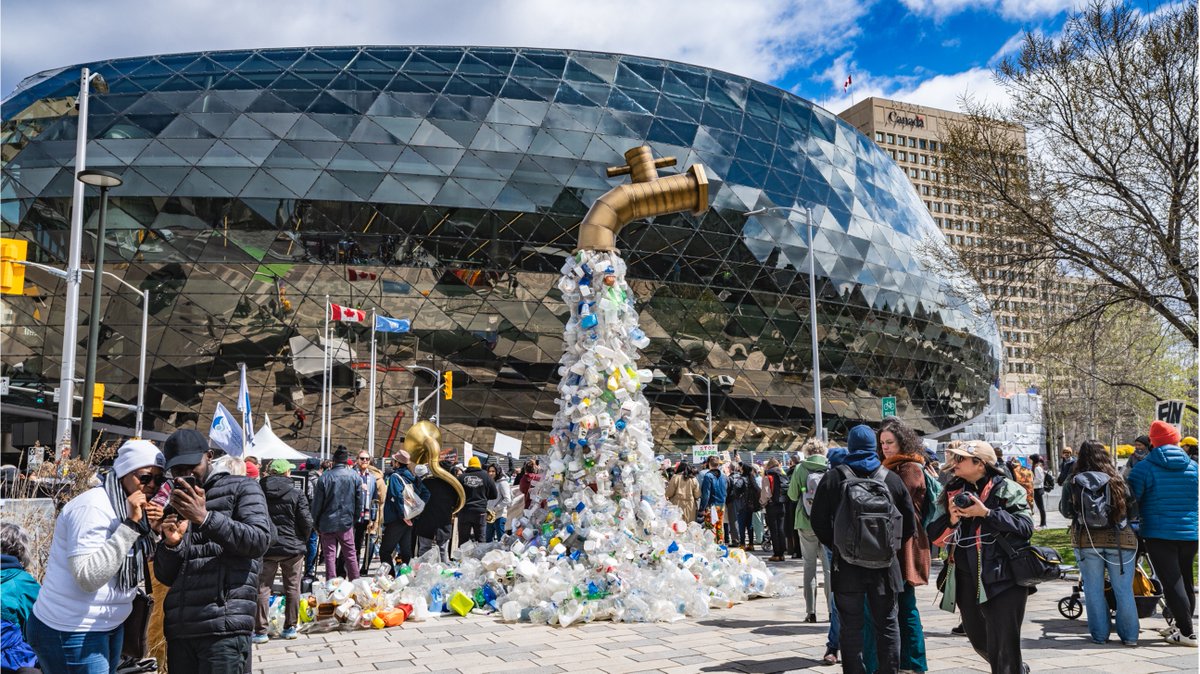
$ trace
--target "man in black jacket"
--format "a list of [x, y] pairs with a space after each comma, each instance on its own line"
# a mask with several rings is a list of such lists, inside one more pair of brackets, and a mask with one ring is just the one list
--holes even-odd
[[[424, 486], [429, 490], [429, 496], [424, 509], [414, 522], [414, 533], [416, 537], [416, 556], [420, 556], [431, 549], [437, 548], [442, 562], [448, 562], [454, 511], [457, 506], [457, 494], [451, 485], [435, 474], [431, 475], [419, 470], [415, 476], [422, 478]], [[449, 472], [449, 463], [442, 461], [441, 466], [444, 471]], [[424, 465], [418, 464], [417, 469], [425, 469]]]
[[170, 587], [164, 602], [163, 632], [167, 637], [168, 667], [173, 674], [242, 673], [249, 662], [257, 601], [261, 559], [268, 549], [273, 531], [262, 490], [254, 480], [229, 472], [237, 460], [218, 450], [209, 450], [205, 438], [196, 430], [186, 429], [174, 432], [164, 443], [163, 452], [175, 483], [169, 506], [175, 511], [164, 518], [160, 529], [163, 539], [155, 554], [154, 574], [159, 581]]
[[354, 580], [360, 576], [354, 536], [354, 525], [364, 506], [362, 484], [360, 480], [348, 466], [349, 452], [344, 446], [339, 446], [333, 456], [333, 466], [322, 474], [315, 487], [312, 508], [312, 516], [318, 532], [328, 579], [337, 576], [338, 547], [341, 547], [341, 560], [348, 580]]
[[482, 468], [480, 458], [472, 456], [468, 463], [468, 467], [458, 478], [464, 489], [466, 496], [465, 504], [459, 515], [458, 545], [462, 546], [467, 541], [483, 542], [486, 530], [486, 514], [488, 501], [498, 497], [498, 489], [494, 481]]
[[[826, 472], [815, 493], [810, 515], [813, 530], [820, 542], [833, 551], [832, 590], [840, 622], [840, 645], [843, 655], [843, 672], [850, 674], [865, 672], [862, 656], [863, 643], [864, 605], [868, 606], [876, 635], [877, 672], [898, 672], [900, 652], [897, 597], [904, 587], [898, 554], [894, 554], [889, 567], [876, 569], [851, 564], [843, 558], [835, 544], [834, 521], [845, 497], [843, 484], [846, 479], [840, 467]], [[857, 477], [880, 476], [901, 519], [900, 543], [914, 535], [915, 517], [910, 496], [902, 479], [882, 466], [877, 454], [875, 432], [865, 425], [858, 425], [850, 431], [847, 441], [847, 455], [843, 464]]]
[[307, 499], [290, 476], [292, 466], [287, 460], [277, 459], [266, 465], [266, 476], [259, 481], [266, 498], [268, 512], [275, 529], [275, 534], [264, 558], [259, 580], [259, 594], [253, 643], [266, 643], [268, 639], [268, 611], [271, 592], [277, 570], [282, 570], [284, 593], [284, 624], [279, 637], [289, 640], [297, 638], [301, 580], [306, 546], [312, 526]]

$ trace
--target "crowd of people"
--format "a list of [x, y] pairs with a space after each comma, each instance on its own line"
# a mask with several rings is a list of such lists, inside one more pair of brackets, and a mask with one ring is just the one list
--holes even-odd
[[[0, 525], [4, 669], [36, 667], [45, 672], [114, 672], [120, 662], [143, 657], [153, 579], [167, 588], [161, 609], [167, 661], [172, 672], [247, 672], [253, 645], [268, 642], [272, 593], [277, 573], [284, 589], [284, 612], [278, 638], [296, 639], [301, 592], [322, 567], [326, 576], [353, 579], [372, 572], [374, 562], [393, 573], [429, 550], [447, 560], [454, 546], [502, 540], [511, 517], [530, 506], [531, 490], [543, 473], [535, 459], [517, 469], [472, 457], [465, 465], [439, 464], [458, 484], [431, 477], [431, 469], [398, 450], [381, 469], [368, 454], [339, 446], [329, 461], [303, 463], [235, 457], [213, 448], [197, 430], [179, 430], [159, 448], [144, 439], [125, 442], [97, 484], [69, 501], [59, 515], [42, 583], [28, 574], [28, 540], [15, 524]], [[1019, 632], [1033, 585], [1020, 560], [1035, 530], [1034, 509], [1045, 527], [1045, 492], [1056, 485], [1039, 456], [1027, 466], [983, 441], [955, 441], [946, 446], [944, 467], [909, 426], [889, 417], [876, 430], [862, 424], [851, 429], [840, 447], [812, 439], [784, 462], [723, 461], [714, 455], [702, 466], [664, 464], [667, 499], [728, 547], [769, 546], [771, 562], [801, 558], [804, 623], [830, 622], [823, 661], [847, 672], [924, 672], [928, 667], [917, 588], [935, 581], [943, 608], [961, 614], [960, 631], [995, 674], [1025, 673]], [[1161, 634], [1167, 643], [1195, 647], [1193, 565], [1197, 552], [1197, 469], [1194, 438], [1181, 439], [1174, 427], [1155, 421], [1126, 466], [1119, 470], [1104, 446], [1092, 441], [1062, 455], [1060, 511], [1068, 518], [1086, 604], [1089, 636], [1105, 644], [1114, 630], [1104, 589], [1112, 588], [1117, 639], [1129, 647], [1139, 642], [1139, 618], [1133, 595], [1143, 553], [1150, 561], [1175, 626]]]

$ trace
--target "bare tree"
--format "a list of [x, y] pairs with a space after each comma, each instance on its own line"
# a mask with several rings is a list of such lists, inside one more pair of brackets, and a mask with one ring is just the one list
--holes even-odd
[[[959, 252], [969, 270], [998, 268], [1039, 279], [1065, 274], [1089, 280], [1086, 290], [1059, 319], [1063, 325], [1080, 322], [1114, 309], [1148, 308], [1194, 347], [1198, 347], [1197, 314], [1197, 8], [1194, 2], [1174, 5], [1149, 15], [1114, 0], [1097, 0], [1068, 19], [1059, 38], [1027, 33], [1019, 53], [998, 65], [996, 77], [1012, 101], [1004, 106], [966, 100], [967, 119], [949, 130], [947, 140], [948, 170], [952, 188], [982, 205], [976, 215], [987, 235], [984, 245]], [[1023, 126], [1028, 134], [1027, 150], [1017, 135], [996, 124], [996, 119]]]

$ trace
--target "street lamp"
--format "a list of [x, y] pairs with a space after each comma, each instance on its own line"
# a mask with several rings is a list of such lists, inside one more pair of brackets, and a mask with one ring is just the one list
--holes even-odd
[[[404, 365], [407, 370], [418, 370], [429, 373], [434, 379], [435, 384], [434, 389], [432, 394], [435, 398], [435, 412], [432, 420], [435, 425], [440, 427], [440, 408], [441, 396], [437, 394], [441, 391], [442, 372], [431, 368], [414, 364]], [[413, 419], [414, 423], [419, 420], [419, 412], [422, 401], [417, 398], [417, 390], [414, 386], [414, 402]]]
[[[814, 241], [814, 226], [812, 218], [812, 208], [804, 207], [808, 234], [809, 265], [810, 334], [811, 338], [813, 380], [813, 392], [815, 412], [815, 422], [814, 435], [820, 439], [825, 439], [825, 431], [823, 423], [821, 385], [820, 381], [820, 365], [818, 349], [816, 298], [815, 252]], [[748, 217], [774, 211], [780, 211], [791, 212], [798, 209], [792, 207], [765, 207], [748, 211], [743, 214]]]
[[[148, 330], [149, 291], [138, 288], [112, 272], [104, 271], [102, 273], [128, 288], [139, 294], [142, 304], [141, 341], [140, 346], [138, 380], [138, 398], [136, 408], [135, 439], [141, 439], [143, 430], [144, 398], [146, 382], [146, 370]], [[22, 260], [20, 264], [45, 271], [59, 278], [65, 279], [69, 276], [66, 271], [46, 265]], [[95, 274], [95, 269], [81, 269], [81, 273]]]
[[[80, 418], [80, 458], [86, 460], [90, 452], [92, 423], [90, 403], [94, 396], [98, 344], [100, 328], [101, 302], [103, 291], [103, 274], [94, 272], [93, 277], [92, 304], [89, 321], [88, 344], [83, 391], [83, 402]], [[100, 206], [97, 229], [94, 269], [102, 272], [104, 263], [108, 190], [122, 184], [121, 178], [115, 174], [99, 170], [83, 170], [76, 174], [78, 183], [100, 187]]]
[[[84, 184], [76, 180], [73, 190], [64, 317], [62, 358], [60, 381], [60, 396], [56, 436], [56, 456], [65, 447], [70, 447], [73, 415], [75, 363], [77, 344], [77, 325], [79, 297], [81, 278], [80, 264], [83, 233], [83, 212]], [[86, 168], [86, 158], [89, 88], [94, 81], [97, 93], [108, 93], [108, 85], [99, 73], [91, 73], [87, 67], [81, 70], [80, 91], [77, 101], [78, 112], [75, 169], [77, 174]]]
[[706, 384], [706, 409], [707, 431], [707, 444], [713, 445], [713, 425], [712, 416], [711, 393], [711, 381], [709, 377], [702, 375], [691, 373], [684, 373], [686, 376], [701, 380]]

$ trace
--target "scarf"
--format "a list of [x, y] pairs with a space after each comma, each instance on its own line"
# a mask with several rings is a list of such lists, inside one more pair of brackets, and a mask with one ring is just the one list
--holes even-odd
[[[119, 590], [128, 591], [138, 588], [144, 580], [144, 566], [151, 553], [148, 533], [149, 529], [144, 517], [137, 525], [139, 535], [124, 563], [115, 576], [116, 586]], [[103, 479], [102, 486], [120, 522], [126, 520], [129, 516], [127, 496], [115, 472], [109, 472]]]
[[903, 463], [908, 462], [913, 462], [922, 467], [924, 466], [924, 461], [922, 457], [916, 455], [899, 453], [884, 459], [883, 462], [884, 467], [891, 471], [895, 472], [896, 468]]

